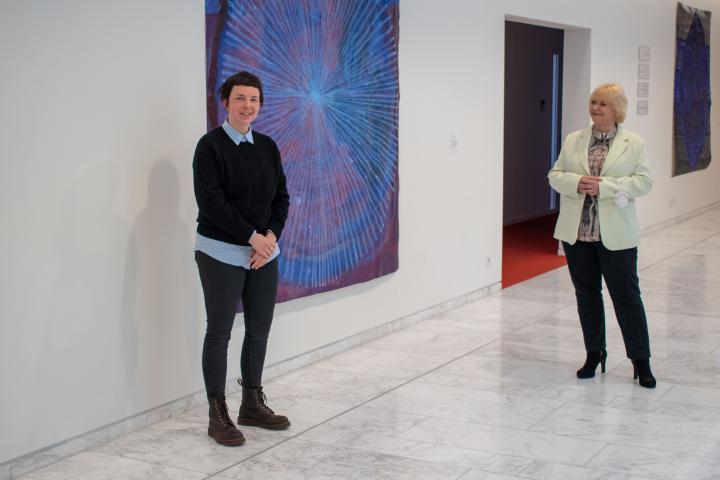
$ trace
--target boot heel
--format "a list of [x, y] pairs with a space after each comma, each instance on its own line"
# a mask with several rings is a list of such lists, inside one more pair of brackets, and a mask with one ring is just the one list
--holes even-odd
[[633, 379], [637, 379], [640, 386], [651, 389], [656, 387], [656, 380], [651, 371], [649, 364], [649, 359], [637, 359], [632, 361], [634, 368]]
[[595, 371], [599, 363], [601, 366], [601, 372], [605, 374], [605, 361], [607, 357], [607, 353], [605, 349], [600, 350], [602, 351], [590, 352], [588, 350], [585, 364], [577, 372], [577, 377], [583, 379], [595, 377]]

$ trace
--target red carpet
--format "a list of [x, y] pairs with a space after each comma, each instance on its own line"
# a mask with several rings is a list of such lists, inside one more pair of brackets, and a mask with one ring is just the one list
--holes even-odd
[[505, 288], [566, 264], [565, 257], [557, 255], [558, 241], [552, 237], [557, 217], [555, 213], [547, 216], [503, 227], [502, 287]]

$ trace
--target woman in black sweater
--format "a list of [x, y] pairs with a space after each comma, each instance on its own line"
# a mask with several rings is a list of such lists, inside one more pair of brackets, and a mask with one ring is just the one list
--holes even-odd
[[227, 350], [238, 305], [242, 302], [245, 324], [245, 335], [241, 352], [242, 400], [237, 424], [277, 430], [289, 428], [290, 423], [287, 417], [275, 414], [267, 405], [262, 388], [262, 377], [267, 341], [273, 316], [278, 280], [277, 247], [288, 214], [289, 197], [279, 151], [272, 138], [252, 130], [251, 125], [257, 116], [263, 103], [262, 83], [258, 77], [248, 72], [239, 72], [226, 80], [220, 89], [221, 101], [227, 112], [227, 119], [222, 125], [203, 136], [197, 144], [193, 164], [195, 195], [199, 209], [195, 255], [204, 295], [207, 315], [207, 328], [203, 346], [202, 368], [209, 405], [209, 435], [222, 445], [241, 445], [246, 441], [229, 416], [225, 399], [225, 387], [227, 367]]

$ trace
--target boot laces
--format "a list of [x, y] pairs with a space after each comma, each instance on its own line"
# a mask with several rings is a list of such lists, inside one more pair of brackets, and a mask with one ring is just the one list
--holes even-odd
[[213, 399], [213, 407], [217, 413], [220, 421], [223, 427], [228, 427], [231, 423], [226, 403], [224, 399]]
[[261, 408], [274, 415], [274, 411], [268, 406], [267, 405], [267, 398], [265, 394], [262, 390], [262, 387], [258, 387], [256, 391], [257, 398], [258, 404]]

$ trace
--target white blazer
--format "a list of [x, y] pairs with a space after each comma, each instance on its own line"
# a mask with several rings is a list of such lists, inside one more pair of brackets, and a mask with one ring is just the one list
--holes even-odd
[[[618, 250], [636, 247], [639, 243], [639, 230], [635, 206], [635, 199], [648, 193], [652, 187], [645, 143], [641, 137], [618, 126], [618, 130], [603, 165], [600, 175], [602, 179], [599, 185], [598, 210], [600, 234], [603, 245], [610, 250]], [[592, 130], [589, 128], [571, 133], [566, 138], [558, 158], [548, 175], [551, 187], [560, 193], [560, 211], [554, 234], [555, 238], [573, 244], [577, 241], [579, 225], [586, 194], [578, 194], [577, 189], [581, 177], [590, 175], [588, 153]]]

